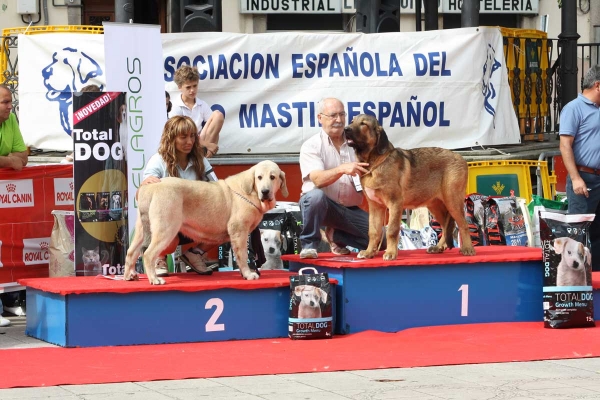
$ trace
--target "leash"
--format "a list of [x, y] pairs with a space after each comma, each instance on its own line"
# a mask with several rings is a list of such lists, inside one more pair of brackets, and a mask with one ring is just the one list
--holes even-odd
[[363, 176], [369, 175], [370, 174], [377, 168], [391, 155], [392, 151], [389, 151], [381, 160], [372, 167], [370, 168], [368, 172], [366, 172]]
[[255, 207], [258, 211], [262, 213], [262, 210], [255, 204], [247, 198], [241, 194], [231, 188], [227, 182], [225, 182], [229, 189], [238, 196], [245, 201]]

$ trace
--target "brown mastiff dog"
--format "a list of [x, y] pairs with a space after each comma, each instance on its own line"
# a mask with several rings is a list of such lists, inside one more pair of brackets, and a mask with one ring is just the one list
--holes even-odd
[[467, 223], [464, 214], [464, 199], [468, 175], [468, 165], [461, 156], [448, 150], [440, 148], [420, 148], [408, 150], [393, 147], [385, 132], [374, 117], [362, 114], [355, 117], [351, 123], [344, 130], [348, 144], [355, 149], [359, 161], [369, 163], [369, 171], [362, 176], [360, 180], [369, 205], [369, 242], [367, 250], [360, 251], [357, 258], [373, 258], [380, 244], [387, 208], [390, 212], [387, 230], [387, 248], [383, 260], [396, 260], [403, 208], [411, 209], [425, 205], [444, 229], [438, 245], [428, 248], [427, 253], [441, 253], [447, 248], [453, 248], [453, 240], [454, 220], [458, 225], [462, 243], [460, 251], [463, 255], [474, 255], [475, 251], [471, 242]]

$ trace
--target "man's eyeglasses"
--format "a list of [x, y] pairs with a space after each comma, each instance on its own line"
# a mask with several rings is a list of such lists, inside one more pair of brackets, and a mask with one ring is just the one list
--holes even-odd
[[335, 119], [339, 118], [343, 119], [345, 118], [347, 114], [344, 112], [340, 113], [330, 114], [327, 114], [321, 113], [321, 115], [325, 116], [331, 119]]

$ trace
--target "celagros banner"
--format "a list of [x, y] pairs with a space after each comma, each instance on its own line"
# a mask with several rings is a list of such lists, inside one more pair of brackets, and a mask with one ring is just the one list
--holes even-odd
[[[164, 125], [167, 118], [164, 84], [162, 78], [162, 53], [159, 26], [151, 25], [108, 23], [104, 23], [104, 43], [106, 87], [108, 91], [126, 92], [127, 113], [123, 120], [122, 128], [127, 134], [124, 144], [124, 156], [127, 161], [127, 175], [130, 188], [128, 202], [134, 210], [137, 209], [136, 193], [141, 183], [148, 158], [156, 153]], [[137, 212], [132, 212], [129, 218], [129, 228], [132, 233], [137, 217]]]
[[73, 168], [75, 188], [75, 273], [79, 276], [88, 276], [114, 274], [122, 274], [128, 240], [128, 208], [127, 162], [124, 156], [123, 131], [123, 120], [126, 115], [125, 94], [118, 92], [84, 92], [73, 95], [73, 125], [74, 157]]
[[[226, 117], [219, 144], [221, 154], [297, 153], [304, 140], [319, 131], [317, 103], [324, 97], [337, 97], [344, 103], [348, 114], [346, 123], [361, 112], [376, 115], [394, 145], [405, 148], [436, 146], [453, 149], [473, 146], [519, 143], [520, 135], [510, 96], [501, 33], [497, 28], [480, 27], [425, 32], [370, 34], [267, 33], [263, 34], [201, 33], [162, 34], [164, 85], [173, 98], [179, 93], [173, 81], [175, 70], [183, 64], [195, 65], [200, 69], [199, 97], [216, 109], [223, 111]], [[46, 137], [65, 135], [58, 108], [67, 106], [57, 100], [68, 97], [55, 94], [66, 82], [93, 81], [105, 82], [104, 60], [96, 49], [103, 41], [102, 35], [47, 35], [19, 36], [21, 120], [28, 122], [21, 127], [30, 144], [47, 143]], [[64, 63], [54, 62], [59, 53], [62, 58], [66, 48], [81, 52], [79, 69], [62, 67]], [[44, 82], [61, 82], [49, 88]]]

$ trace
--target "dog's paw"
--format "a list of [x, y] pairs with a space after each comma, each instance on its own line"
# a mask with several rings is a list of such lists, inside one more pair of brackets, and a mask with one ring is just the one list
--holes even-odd
[[370, 253], [365, 250], [362, 250], [358, 253], [357, 258], [362, 259], [370, 259], [374, 257], [374, 253]]
[[391, 261], [396, 259], [397, 257], [397, 252], [390, 252], [386, 251], [383, 256], [383, 260], [386, 261]]
[[247, 280], [255, 280], [259, 279], [259, 275], [254, 271], [253, 271], [244, 276], [244, 278]]
[[163, 278], [157, 277], [153, 279], [153, 280], [149, 278], [150, 284], [153, 285], [163, 285], [165, 284], [165, 280]]
[[124, 275], [124, 280], [129, 281], [138, 281], [139, 279], [139, 274], [138, 276], [137, 272], [134, 271], [132, 272]]
[[460, 249], [460, 253], [466, 256], [472, 256], [476, 255], [476, 251], [475, 251], [474, 247], [471, 247], [467, 248], [462, 248]]
[[436, 246], [432, 246], [427, 249], [427, 253], [432, 254], [436, 254], [443, 253], [444, 249], [442, 247]]

